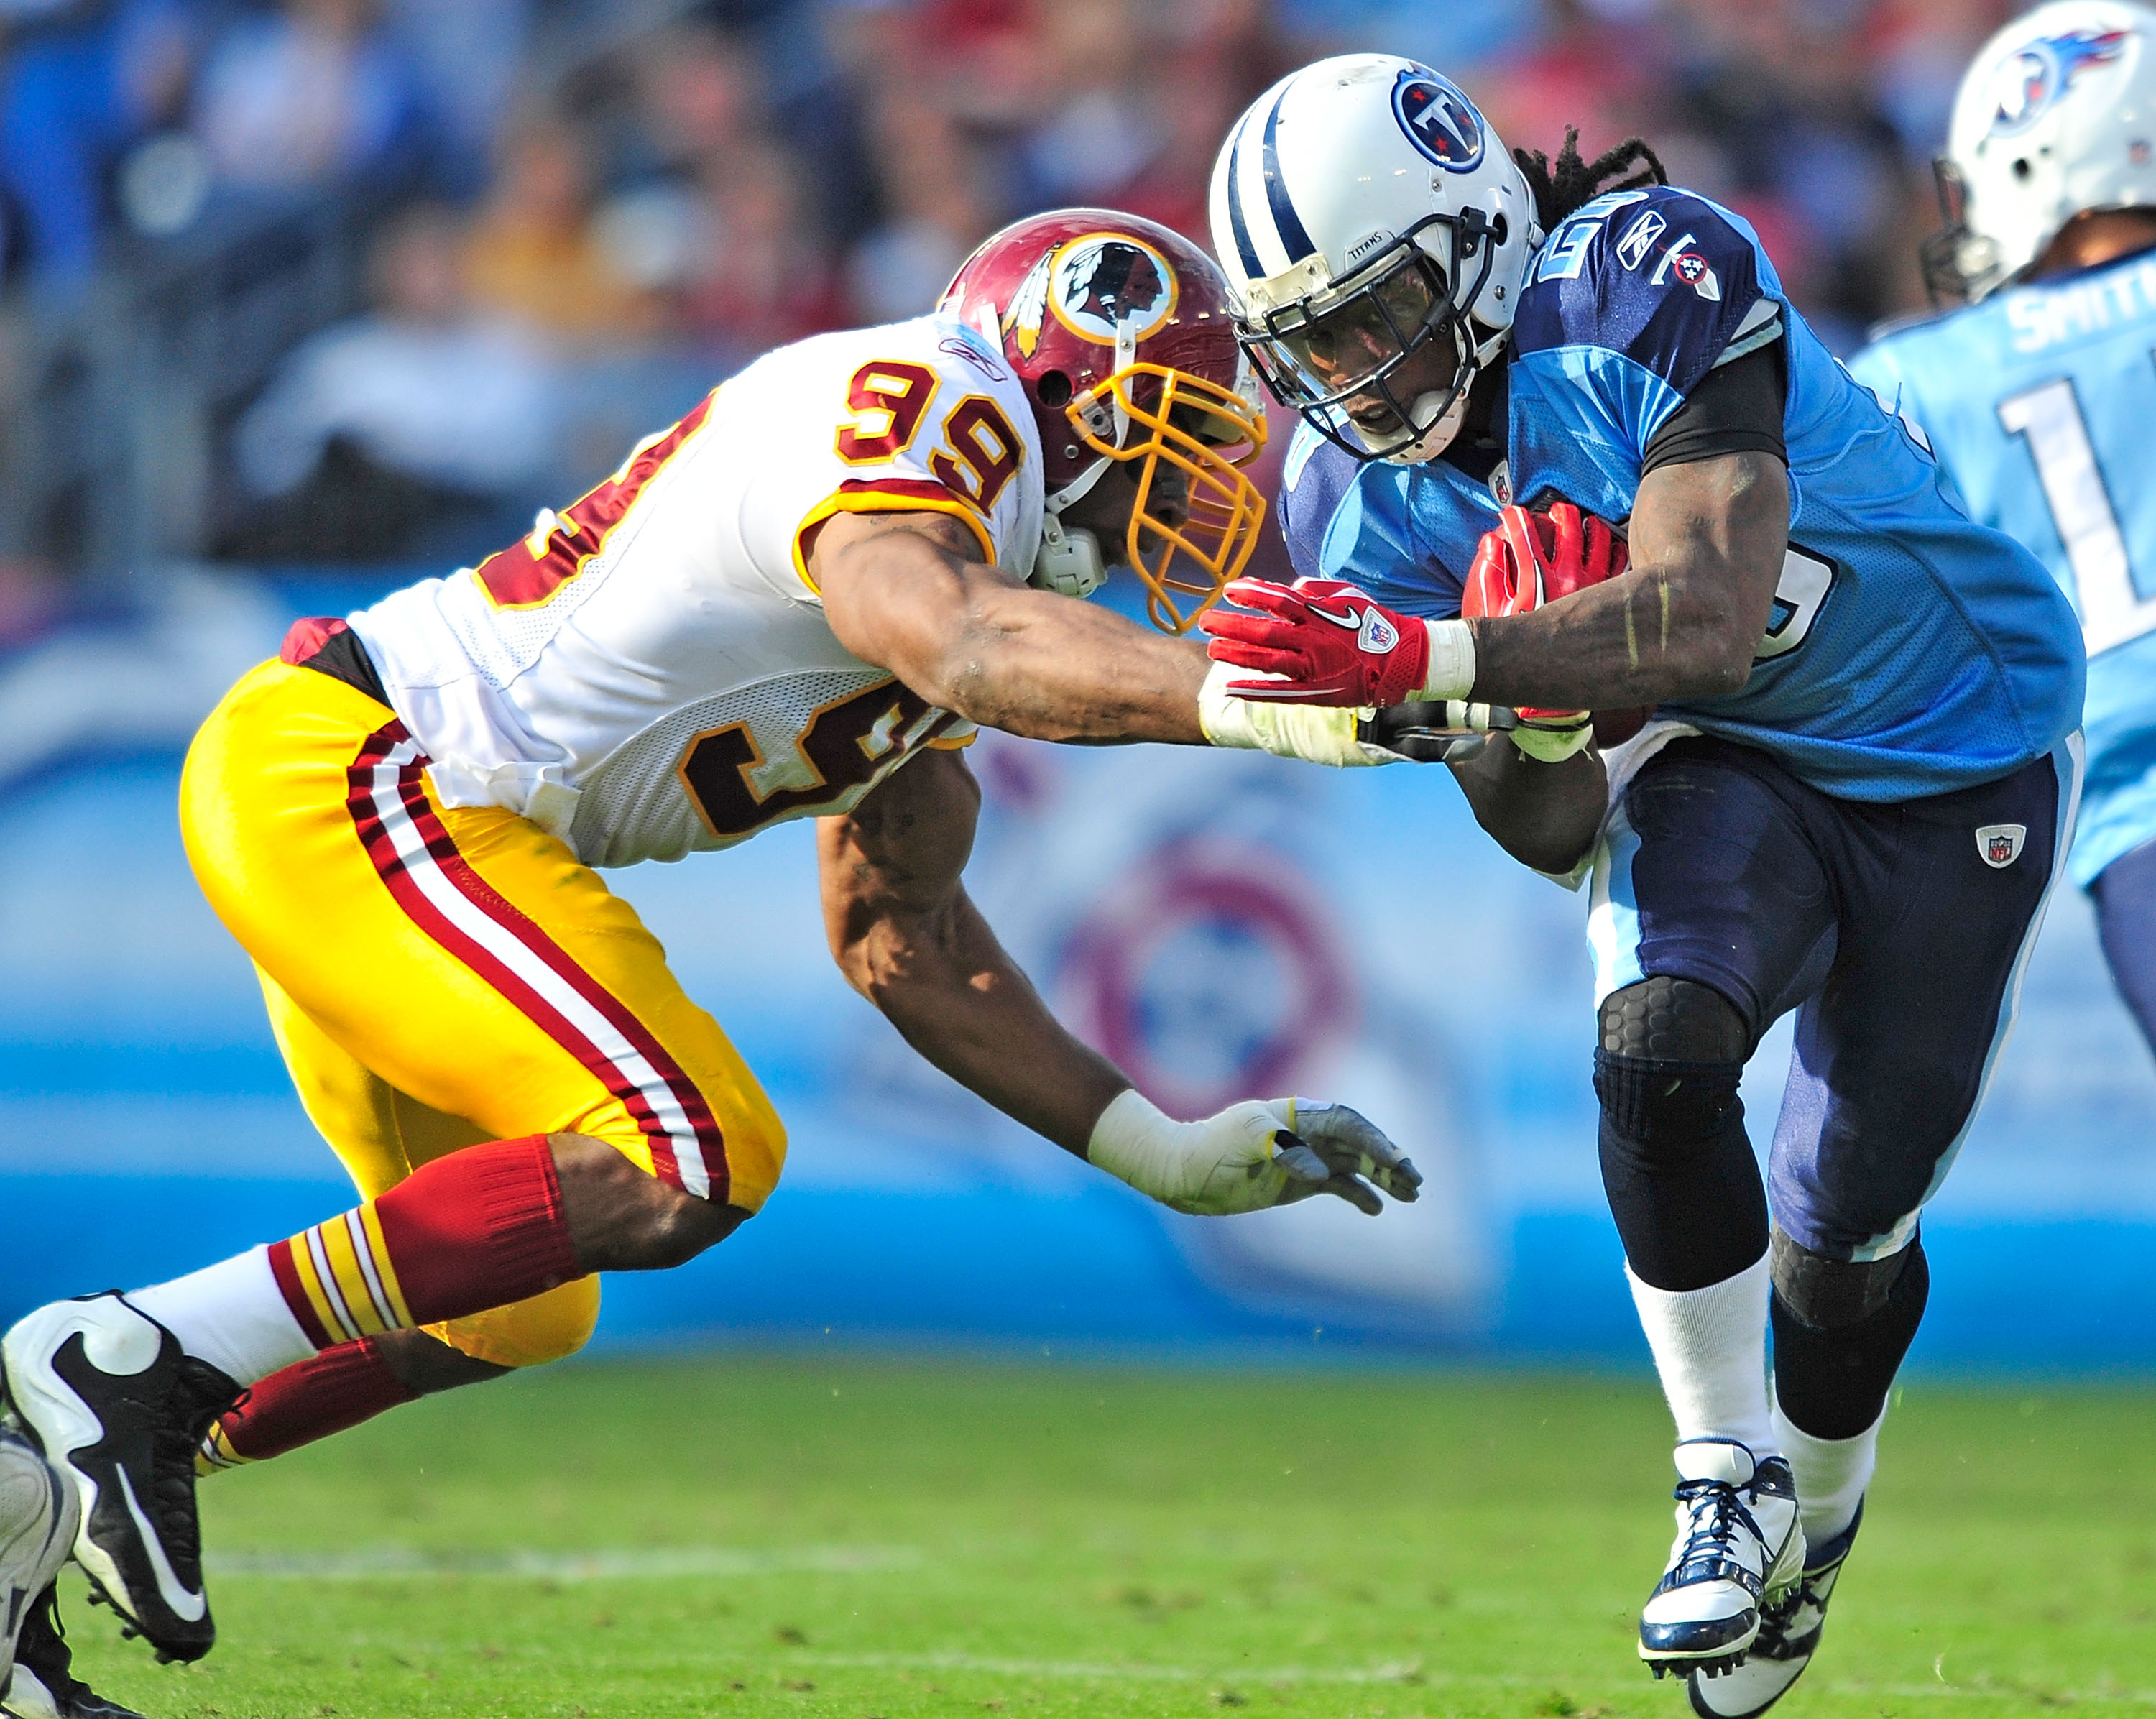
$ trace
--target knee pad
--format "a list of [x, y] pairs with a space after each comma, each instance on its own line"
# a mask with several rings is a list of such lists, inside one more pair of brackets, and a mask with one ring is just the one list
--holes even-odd
[[595, 1328], [600, 1299], [599, 1278], [592, 1275], [572, 1280], [533, 1297], [481, 1313], [426, 1326], [429, 1334], [474, 1359], [506, 1368], [533, 1367], [563, 1358], [584, 1347]]
[[1656, 978], [1614, 993], [1603, 1005], [1594, 1080], [1607, 1124], [1620, 1138], [1647, 1147], [1685, 1146], [1715, 1139], [1743, 1115], [1738, 1092], [1748, 1036], [1733, 1007], [1711, 988], [1687, 980]]
[[1869, 1321], [1887, 1307], [1906, 1275], [1914, 1269], [1918, 1280], [1928, 1282], [1928, 1267], [1918, 1238], [1905, 1249], [1885, 1259], [1861, 1262], [1834, 1260], [1806, 1248], [1775, 1227], [1770, 1234], [1770, 1276], [1778, 1301], [1792, 1316], [1814, 1330], [1826, 1331], [1848, 1327]]
[[1600, 1049], [1613, 1055], [1696, 1063], [1745, 1061], [1751, 1052], [1750, 1034], [1736, 1008], [1721, 993], [1708, 986], [1686, 978], [1655, 976], [1616, 991], [1604, 1000], [1599, 1011]]

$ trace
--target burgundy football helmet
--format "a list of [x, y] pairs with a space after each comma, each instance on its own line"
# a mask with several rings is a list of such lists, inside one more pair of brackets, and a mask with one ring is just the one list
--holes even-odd
[[[1152, 620], [1168, 633], [1183, 634], [1250, 559], [1266, 506], [1263, 497], [1242, 470], [1262, 451], [1266, 431], [1254, 377], [1238, 345], [1224, 279], [1213, 260], [1188, 240], [1155, 223], [1112, 211], [1081, 208], [1021, 219], [986, 240], [956, 275], [939, 309], [998, 341], [1034, 407], [1045, 455], [1045, 522], [1033, 583], [1072, 596], [1088, 596], [1105, 577], [1104, 556], [1091, 532], [1064, 530], [1058, 516], [1090, 491], [1111, 464], [1142, 461], [1125, 547], [1128, 563], [1147, 586]], [[1181, 476], [1162, 483], [1163, 463]]]

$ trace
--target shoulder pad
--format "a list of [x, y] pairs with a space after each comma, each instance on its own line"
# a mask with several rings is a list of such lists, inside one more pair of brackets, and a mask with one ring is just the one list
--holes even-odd
[[1674, 187], [1653, 187], [1599, 197], [1561, 223], [1534, 259], [1515, 319], [1515, 341], [1522, 353], [1570, 346], [1594, 346], [1631, 359], [1685, 395], [1713, 365], [1762, 296], [1779, 296], [1779, 285], [1748, 225], [1702, 197]]

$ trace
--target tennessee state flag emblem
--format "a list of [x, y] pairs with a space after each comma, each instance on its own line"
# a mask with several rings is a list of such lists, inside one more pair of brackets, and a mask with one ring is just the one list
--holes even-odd
[[2026, 826], [2016, 824], [1980, 826], [1974, 833], [1979, 853], [1986, 865], [1994, 869], [2004, 869], [2012, 865], [2020, 856], [2025, 841]]

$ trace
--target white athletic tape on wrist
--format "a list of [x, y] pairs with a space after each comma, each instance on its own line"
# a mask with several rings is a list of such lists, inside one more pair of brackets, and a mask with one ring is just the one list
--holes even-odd
[[1177, 1198], [1183, 1193], [1183, 1172], [1190, 1157], [1193, 1135], [1204, 1132], [1200, 1124], [1175, 1121], [1132, 1087], [1118, 1095], [1097, 1118], [1086, 1148], [1089, 1161], [1140, 1191], [1159, 1200]]
[[1209, 744], [1219, 747], [1263, 750], [1276, 755], [1337, 767], [1400, 762], [1396, 756], [1357, 740], [1358, 720], [1369, 716], [1369, 711], [1332, 706], [1254, 701], [1236, 697], [1226, 689], [1230, 680], [1280, 679], [1217, 661], [1212, 665], [1198, 697], [1200, 726]]
[[1466, 622], [1459, 618], [1424, 622], [1429, 641], [1429, 659], [1422, 697], [1432, 700], [1466, 700], [1473, 688], [1476, 670], [1476, 652], [1471, 632]]
[[[1295, 1129], [1298, 1099], [1241, 1101], [1203, 1121], [1183, 1123], [1168, 1116], [1133, 1089], [1127, 1089], [1111, 1101], [1097, 1120], [1087, 1146], [1088, 1160], [1142, 1193], [1183, 1210], [1197, 1210], [1210, 1182], [1228, 1162], [1263, 1165], [1276, 1148], [1278, 1131]], [[1232, 1203], [1202, 1209], [1245, 1209]]]

